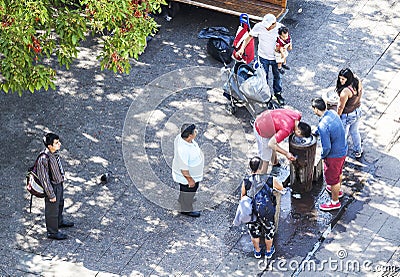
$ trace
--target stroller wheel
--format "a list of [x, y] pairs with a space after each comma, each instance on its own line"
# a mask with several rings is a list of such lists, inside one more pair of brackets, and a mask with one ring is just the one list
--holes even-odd
[[281, 106], [277, 100], [273, 98], [273, 97], [272, 95], [268, 101], [264, 103], [265, 107], [269, 110], [280, 109], [281, 107]]
[[272, 110], [281, 108], [281, 106], [276, 101], [272, 100], [270, 101], [269, 101], [267, 105], [267, 109]]
[[232, 115], [236, 113], [237, 109], [237, 107], [235, 106], [233, 106], [229, 104], [227, 104], [225, 108], [228, 113]]
[[274, 102], [273, 104], [270, 100], [270, 103], [269, 101], [267, 106], [269, 110], [271, 110], [275, 109], [275, 107]]

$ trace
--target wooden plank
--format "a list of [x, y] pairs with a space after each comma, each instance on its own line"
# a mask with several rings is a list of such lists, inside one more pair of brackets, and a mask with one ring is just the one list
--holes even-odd
[[218, 11], [224, 13], [235, 15], [239, 15], [243, 13], [247, 13], [251, 19], [256, 20], [262, 20], [263, 16], [268, 13], [274, 14], [278, 19], [282, 16], [287, 12], [286, 7], [287, 0], [274, 1], [246, 0], [204, 0], [200, 1], [186, 0], [174, 0], [174, 1], [188, 4]]

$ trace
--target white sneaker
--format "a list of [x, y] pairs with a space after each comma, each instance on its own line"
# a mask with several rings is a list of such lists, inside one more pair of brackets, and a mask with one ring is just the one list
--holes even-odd
[[341, 203], [339, 202], [335, 204], [331, 203], [333, 202], [327, 202], [329, 203], [320, 204], [319, 206], [320, 210], [325, 211], [329, 211], [337, 209], [340, 209], [341, 207]]

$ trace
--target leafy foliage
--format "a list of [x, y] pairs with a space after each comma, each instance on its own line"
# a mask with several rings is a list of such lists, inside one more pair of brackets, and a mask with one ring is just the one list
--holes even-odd
[[112, 70], [116, 73], [130, 73], [130, 58], [137, 58], [143, 51], [146, 45], [146, 37], [154, 34], [157, 28], [157, 23], [148, 14], [159, 12], [166, 0], [6, 0], [0, 0], [0, 90], [7, 92], [17, 92], [21, 95], [26, 89], [32, 92], [42, 89], [55, 88], [54, 82], [56, 75], [53, 61], [57, 60], [60, 65], [69, 69], [73, 59], [77, 57], [79, 44], [90, 34], [101, 36], [102, 51], [99, 57], [102, 70], [107, 69]]

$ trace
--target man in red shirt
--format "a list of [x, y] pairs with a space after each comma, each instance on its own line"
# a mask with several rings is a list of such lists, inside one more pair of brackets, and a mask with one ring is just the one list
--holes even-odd
[[293, 154], [280, 147], [279, 144], [281, 142], [291, 134], [294, 132], [296, 136], [303, 137], [307, 137], [311, 136], [311, 127], [306, 123], [300, 121], [302, 115], [299, 111], [288, 109], [277, 109], [273, 110], [266, 110], [257, 117], [254, 124], [254, 133], [256, 137], [258, 148], [258, 153], [263, 161], [262, 172], [266, 174], [269, 163], [272, 159], [272, 166], [278, 165], [278, 162], [276, 152], [283, 154], [288, 160], [293, 161], [296, 159]]

